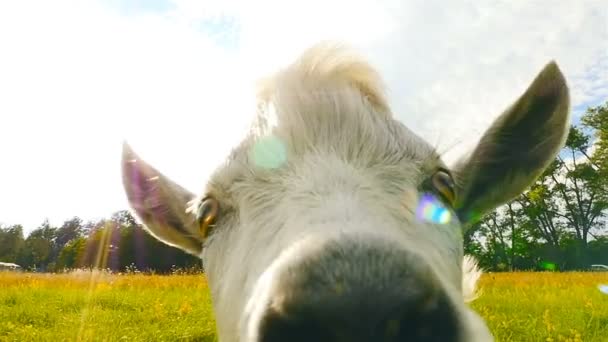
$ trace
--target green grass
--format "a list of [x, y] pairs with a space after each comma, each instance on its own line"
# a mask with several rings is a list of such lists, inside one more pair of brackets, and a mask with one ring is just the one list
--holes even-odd
[[55, 275], [41, 274], [19, 274], [0, 272], [0, 341], [209, 341], [215, 341], [215, 324], [212, 313], [210, 296], [203, 276], [185, 275], [161, 276], [92, 274], [88, 273]]
[[[0, 272], [0, 341], [215, 341], [215, 327], [210, 298], [204, 277], [200, 275], [176, 275], [168, 276], [91, 274], [85, 272], [56, 275]], [[608, 296], [599, 292], [597, 284], [608, 283], [608, 273], [506, 273], [484, 275], [481, 284], [483, 293], [473, 306], [487, 321], [498, 341], [608, 341]]]
[[608, 341], [608, 295], [599, 291], [598, 284], [608, 284], [608, 273], [571, 272], [567, 273], [503, 273], [487, 274], [483, 276], [480, 285], [483, 292], [479, 298], [471, 305], [487, 322], [497, 341]]

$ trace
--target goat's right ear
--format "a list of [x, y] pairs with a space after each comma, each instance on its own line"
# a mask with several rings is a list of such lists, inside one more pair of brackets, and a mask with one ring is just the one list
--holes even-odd
[[177, 184], [148, 164], [143, 159], [139, 158], [126, 142], [123, 144], [122, 159], [122, 180], [129, 204], [138, 219], [142, 222], [145, 229], [157, 239], [167, 244], [181, 249], [191, 254], [200, 256], [204, 237], [199, 228], [196, 217], [196, 213], [187, 213], [188, 204], [195, 198], [194, 194]]
[[492, 209], [503, 204], [519, 195], [539, 177], [545, 169], [554, 159], [564, 144], [569, 130], [569, 91], [563, 75], [555, 62], [549, 62], [525, 91], [486, 131], [469, 157], [464, 158], [453, 168], [458, 189], [456, 209], [459, 217], [463, 223], [471, 223]]

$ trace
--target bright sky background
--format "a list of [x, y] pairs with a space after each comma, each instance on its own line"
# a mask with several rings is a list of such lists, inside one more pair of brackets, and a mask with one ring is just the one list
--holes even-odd
[[290, 61], [305, 48], [319, 40], [340, 39], [356, 47], [385, 77], [393, 110], [406, 125], [442, 148], [453, 147], [447, 157], [449, 162], [470, 148], [490, 122], [525, 89], [539, 70], [551, 59], [555, 59], [563, 70], [571, 88], [575, 121], [585, 108], [608, 100], [608, 7], [605, 0], [573, 1], [490, 1], [392, 0], [336, 1], [138, 0], [21, 0], [0, 2], [0, 223], [22, 223], [28, 231], [37, 227], [46, 217], [56, 226], [76, 214], [86, 220], [107, 216], [127, 206], [120, 179], [121, 142], [126, 139], [142, 157], [191, 190], [201, 191], [207, 177], [241, 136], [253, 113], [251, 81]]

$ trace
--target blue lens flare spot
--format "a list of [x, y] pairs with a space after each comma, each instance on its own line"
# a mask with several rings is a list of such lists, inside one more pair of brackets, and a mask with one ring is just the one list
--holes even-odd
[[424, 193], [420, 198], [418, 206], [416, 211], [416, 215], [418, 219], [434, 223], [442, 224], [446, 224], [450, 222], [452, 218], [452, 212], [448, 209], [434, 196], [432, 194]]
[[598, 287], [600, 291], [601, 292], [608, 295], [608, 285], [604, 284], [599, 285]]

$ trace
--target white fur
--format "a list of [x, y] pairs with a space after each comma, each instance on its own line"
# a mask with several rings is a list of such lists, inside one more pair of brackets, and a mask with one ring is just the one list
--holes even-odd
[[463, 297], [466, 303], [471, 302], [478, 298], [480, 294], [477, 289], [477, 283], [482, 274], [482, 270], [478, 266], [477, 262], [473, 256], [469, 255], [465, 255], [463, 261], [463, 276], [462, 281]]

